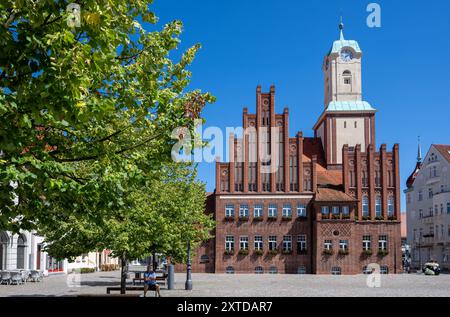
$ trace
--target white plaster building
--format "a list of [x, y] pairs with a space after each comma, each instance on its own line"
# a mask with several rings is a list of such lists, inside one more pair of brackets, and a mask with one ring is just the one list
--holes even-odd
[[450, 270], [450, 145], [432, 145], [422, 162], [420, 147], [419, 149], [418, 162], [414, 171], [407, 181], [407, 188], [405, 191], [407, 203], [407, 230], [408, 242], [411, 247], [412, 266], [418, 268], [429, 260], [434, 260], [438, 261], [443, 269]]
[[43, 271], [45, 275], [56, 273], [67, 273], [67, 260], [63, 260], [59, 261], [51, 257], [45, 252], [43, 252], [43, 238], [36, 235], [28, 231], [23, 231], [19, 234], [13, 234], [8, 231], [0, 231], [0, 270], [14, 270], [18, 269], [35, 270]]

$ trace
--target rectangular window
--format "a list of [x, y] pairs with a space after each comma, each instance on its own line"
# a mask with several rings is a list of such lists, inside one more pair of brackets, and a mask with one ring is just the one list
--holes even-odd
[[432, 188], [429, 188], [428, 191], [428, 197], [429, 199], [433, 198], [433, 192]]
[[292, 250], [292, 236], [284, 236], [283, 239], [283, 251], [286, 252], [291, 252]]
[[386, 251], [387, 249], [387, 236], [383, 235], [381, 236], [379, 236], [379, 250], [382, 251]]
[[234, 250], [234, 236], [226, 236], [225, 243], [225, 249], [226, 251], [230, 251]]
[[262, 251], [263, 249], [263, 237], [261, 236], [255, 236], [254, 245], [255, 250]]
[[268, 210], [268, 214], [269, 218], [277, 218], [277, 205], [275, 204], [270, 204]]
[[248, 250], [249, 246], [249, 240], [248, 236], [241, 236], [240, 239], [240, 250]]
[[278, 250], [277, 249], [277, 237], [275, 236], [269, 236], [268, 241], [269, 250], [272, 251]]
[[297, 239], [297, 250], [299, 253], [306, 252], [307, 248], [307, 244], [306, 235], [299, 235]]
[[263, 216], [263, 205], [255, 205], [254, 208], [254, 218], [262, 218]]
[[235, 217], [234, 216], [234, 205], [226, 205], [225, 210], [225, 216], [229, 218]]
[[349, 215], [350, 213], [350, 211], [349, 206], [344, 206], [343, 205], [342, 210], [343, 215]]
[[364, 236], [363, 237], [363, 251], [367, 251], [371, 250], [371, 237], [370, 235], [366, 235]]
[[322, 215], [329, 215], [329, 207], [327, 206], [322, 206], [321, 211], [322, 211]]
[[421, 189], [418, 193], [418, 201], [422, 201], [423, 199], [423, 193]]
[[249, 206], [247, 205], [240, 205], [239, 212], [239, 217], [242, 218], [248, 218], [249, 216]]
[[340, 240], [339, 243], [339, 247], [341, 250], [348, 251], [348, 240]]
[[324, 243], [324, 249], [327, 250], [332, 250], [332, 240], [325, 240]]
[[344, 78], [344, 84], [349, 85], [351, 84], [351, 79], [349, 78]]
[[297, 216], [301, 218], [306, 218], [307, 216], [307, 214], [306, 205], [302, 204], [299, 204], [297, 207]]
[[285, 218], [290, 218], [292, 217], [292, 213], [291, 206], [290, 204], [286, 204], [283, 206], [282, 213], [282, 217]]
[[340, 213], [340, 208], [338, 206], [334, 206], [333, 205], [332, 210], [333, 215], [339, 215]]
[[450, 203], [447, 203], [447, 214], [450, 214]]

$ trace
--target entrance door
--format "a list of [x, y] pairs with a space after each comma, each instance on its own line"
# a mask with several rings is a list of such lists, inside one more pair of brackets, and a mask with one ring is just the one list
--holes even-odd
[[36, 257], [37, 255], [36, 264], [36, 269], [39, 270], [41, 269], [41, 255], [42, 245], [38, 244], [40, 245], [37, 245], [37, 253]]

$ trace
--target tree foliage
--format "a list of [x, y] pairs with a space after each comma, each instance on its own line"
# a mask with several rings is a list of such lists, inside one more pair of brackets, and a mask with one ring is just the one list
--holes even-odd
[[[139, 242], [134, 251], [128, 248], [132, 239], [151, 238], [156, 246], [169, 252], [176, 241], [158, 243], [156, 231], [167, 230], [177, 236], [176, 230], [182, 227], [187, 235], [195, 231], [196, 226], [209, 226], [207, 219], [199, 213], [205, 190], [192, 179], [192, 170], [187, 167], [174, 167], [171, 163], [171, 149], [176, 140], [171, 139], [171, 132], [179, 126], [194, 130], [194, 119], [201, 118], [201, 111], [205, 104], [215, 101], [212, 96], [199, 90], [188, 91], [187, 87], [191, 74], [188, 68], [201, 45], [195, 45], [183, 53], [177, 62], [168, 57], [179, 46], [182, 24], [179, 20], [169, 23], [160, 30], [147, 31], [143, 24], [156, 29], [157, 18], [150, 9], [148, 0], [85, 0], [81, 1], [29, 0], [1, 1], [0, 8], [0, 216], [0, 228], [16, 231], [22, 229], [37, 230], [48, 235], [48, 240], [54, 242], [64, 238], [75, 243], [54, 244], [53, 251], [62, 257], [73, 256], [85, 251], [110, 246], [115, 250], [139, 253], [150, 245]], [[72, 2], [80, 5], [81, 12], [80, 26], [73, 26], [73, 13], [66, 7]], [[170, 227], [188, 216], [192, 212], [194, 225], [188, 222]], [[132, 236], [133, 227], [149, 230], [142, 235]], [[174, 202], [180, 199], [189, 210], [175, 208]], [[173, 222], [166, 222], [168, 213], [174, 213]], [[171, 172], [177, 175], [177, 182], [171, 181]], [[179, 196], [179, 188], [184, 188], [185, 196]]]

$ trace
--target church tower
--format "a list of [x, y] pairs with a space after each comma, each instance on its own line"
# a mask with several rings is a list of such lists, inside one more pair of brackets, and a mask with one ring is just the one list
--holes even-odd
[[362, 91], [362, 52], [357, 41], [344, 39], [344, 25], [341, 21], [339, 26], [340, 32], [340, 39], [335, 41], [325, 58], [322, 67], [324, 78], [324, 111], [313, 128], [315, 132], [315, 136], [321, 139], [325, 154], [327, 165], [331, 167], [342, 165], [342, 149], [344, 145], [348, 145], [351, 151], [356, 145], [361, 145], [361, 149], [364, 153], [369, 145], [375, 145], [375, 109], [367, 102], [363, 100]]

